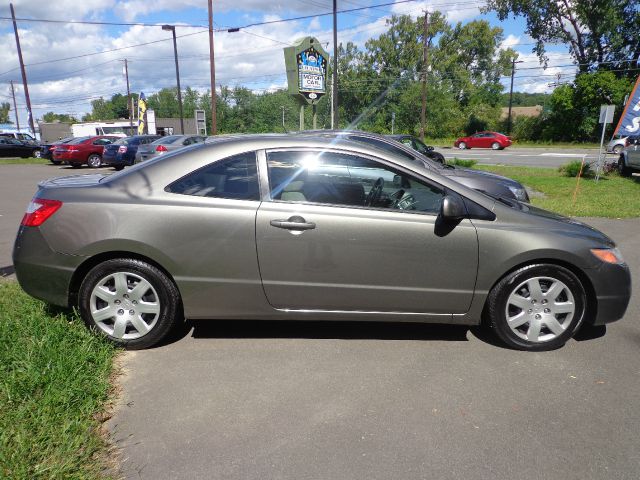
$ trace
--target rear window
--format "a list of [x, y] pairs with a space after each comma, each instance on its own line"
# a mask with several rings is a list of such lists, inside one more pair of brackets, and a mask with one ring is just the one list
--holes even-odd
[[130, 138], [124, 137], [126, 138], [121, 138], [114, 142], [113, 143], [113, 144], [118, 145], [128, 145], [132, 143], [132, 139]]
[[86, 136], [84, 137], [79, 137], [72, 140], [68, 142], [67, 143], [71, 145], [76, 145], [84, 142], [94, 137]]
[[169, 136], [166, 136], [156, 140], [151, 144], [158, 145], [165, 145], [170, 144], [179, 139], [183, 137], [180, 135], [173, 135]]

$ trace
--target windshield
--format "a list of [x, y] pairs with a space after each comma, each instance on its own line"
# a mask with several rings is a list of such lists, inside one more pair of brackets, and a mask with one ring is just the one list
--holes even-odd
[[168, 136], [162, 137], [151, 143], [154, 145], [165, 145], [170, 144], [179, 139], [182, 138], [182, 135], [170, 135], [172, 136]]

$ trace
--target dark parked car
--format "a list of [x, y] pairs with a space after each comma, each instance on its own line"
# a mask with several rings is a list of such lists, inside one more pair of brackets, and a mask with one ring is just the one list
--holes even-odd
[[53, 159], [53, 152], [57, 146], [67, 143], [74, 139], [76, 137], [68, 137], [59, 140], [55, 142], [42, 144], [41, 149], [41, 157], [50, 160], [54, 164], [59, 164], [63, 162], [56, 160]]
[[137, 163], [148, 160], [157, 156], [197, 143], [201, 143], [205, 141], [206, 137], [198, 135], [172, 135], [168, 136], [164, 136], [148, 144], [139, 146], [136, 155], [134, 163]]
[[118, 139], [120, 137], [100, 135], [102, 136], [88, 136], [75, 138], [66, 143], [57, 145], [53, 152], [53, 158], [54, 162], [63, 162], [70, 165], [75, 168], [79, 168], [83, 164], [87, 164], [93, 168], [101, 167], [102, 161], [102, 155], [103, 147]]
[[454, 146], [461, 149], [480, 148], [491, 148], [494, 150], [501, 150], [513, 144], [509, 136], [496, 132], [485, 131], [483, 132], [479, 132], [473, 135], [459, 138], [454, 142]]
[[160, 135], [138, 135], [134, 136], [121, 138], [112, 144], [104, 148], [103, 157], [103, 165], [113, 166], [116, 170], [120, 170], [129, 165], [133, 165], [139, 145], [146, 145], [160, 138]]
[[179, 150], [111, 175], [99, 174], [50, 179], [41, 183], [24, 217], [14, 246], [13, 261], [19, 282], [27, 293], [54, 304], [77, 307], [86, 324], [119, 345], [140, 349], [158, 343], [186, 318], [193, 319], [250, 319], [411, 321], [476, 325], [484, 319], [508, 346], [531, 351], [559, 348], [586, 323], [601, 325], [623, 317], [631, 295], [630, 272], [611, 238], [586, 225], [516, 201], [499, 201], [467, 187], [421, 164], [365, 144], [324, 137], [268, 135], [223, 138]]
[[390, 138], [407, 146], [417, 151], [423, 155], [439, 163], [444, 164], [446, 163], [445, 157], [440, 153], [435, 151], [434, 147], [427, 145], [419, 139], [411, 135], [397, 134], [399, 135], [386, 135], [387, 138]]
[[635, 171], [640, 172], [640, 136], [629, 136], [626, 140], [627, 147], [622, 151], [618, 160], [618, 171], [623, 176], [630, 176]]
[[[312, 133], [317, 135], [346, 138], [347, 139], [366, 143], [416, 162], [422, 163], [441, 174], [470, 187], [496, 197], [512, 198], [520, 201], [529, 202], [529, 197], [523, 185], [512, 179], [488, 172], [442, 164], [427, 157], [410, 147], [387, 137], [372, 133], [359, 131], [333, 131], [326, 130]], [[310, 134], [303, 132], [300, 134]]]
[[36, 157], [40, 157], [40, 147], [32, 144], [26, 143], [8, 136], [0, 136], [0, 157], [22, 157], [20, 158]]

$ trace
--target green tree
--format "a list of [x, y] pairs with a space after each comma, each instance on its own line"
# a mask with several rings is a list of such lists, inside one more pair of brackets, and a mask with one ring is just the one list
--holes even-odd
[[44, 114], [42, 118], [44, 122], [51, 123], [56, 122], [71, 123], [75, 123], [78, 121], [76, 117], [68, 114], [58, 114], [51, 111]]
[[542, 62], [547, 63], [545, 43], [567, 44], [581, 72], [585, 73], [597, 69], [624, 70], [616, 73], [620, 76], [633, 76], [636, 74], [628, 69], [633, 68], [640, 54], [640, 11], [636, 0], [487, 0], [486, 11], [495, 10], [499, 19], [504, 21], [511, 15], [525, 17], [527, 24], [526, 33], [536, 41], [535, 51]]
[[10, 104], [9, 102], [3, 102], [1, 103], [0, 104], [0, 123], [12, 123], [9, 117], [9, 113], [11, 109]]

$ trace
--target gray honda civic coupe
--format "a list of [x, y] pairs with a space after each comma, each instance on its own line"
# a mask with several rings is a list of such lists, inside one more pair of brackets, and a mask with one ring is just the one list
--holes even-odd
[[181, 149], [110, 175], [82, 175], [42, 181], [22, 220], [12, 255], [18, 279], [24, 290], [35, 297], [60, 306], [77, 306], [87, 326], [117, 344], [131, 349], [150, 347], [161, 341], [185, 319], [342, 320], [417, 322], [468, 325], [486, 324], [510, 348], [538, 351], [560, 347], [586, 323], [600, 325], [623, 318], [631, 295], [630, 271], [611, 238], [582, 223], [513, 200], [492, 198], [422, 165], [360, 142], [318, 136], [254, 135], [221, 138]]

